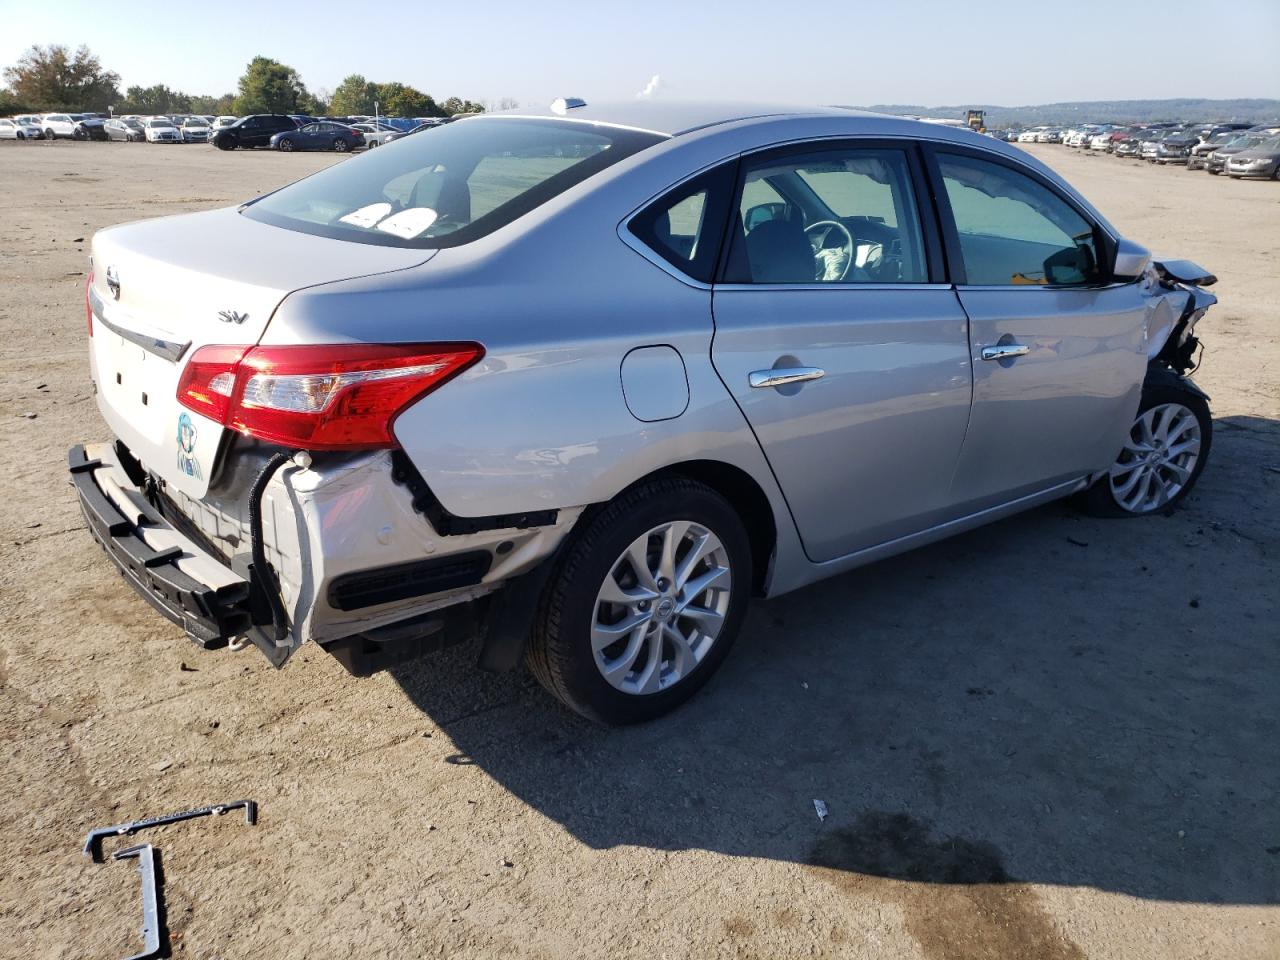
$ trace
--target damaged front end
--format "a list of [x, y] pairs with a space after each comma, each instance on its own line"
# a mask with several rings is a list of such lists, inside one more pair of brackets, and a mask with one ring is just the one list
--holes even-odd
[[1148, 296], [1147, 337], [1147, 354], [1149, 363], [1165, 368], [1180, 377], [1185, 377], [1199, 365], [1201, 342], [1194, 332], [1197, 325], [1209, 308], [1217, 303], [1217, 298], [1204, 288], [1217, 282], [1217, 277], [1188, 260], [1153, 260], [1142, 279]]

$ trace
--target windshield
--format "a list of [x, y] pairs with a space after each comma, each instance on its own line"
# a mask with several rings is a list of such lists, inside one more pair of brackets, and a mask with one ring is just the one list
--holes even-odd
[[305, 233], [380, 245], [427, 248], [454, 246], [485, 236], [599, 171], [663, 139], [660, 135], [577, 122], [545, 119], [479, 118], [452, 123], [417, 136], [402, 138], [378, 150], [324, 170], [245, 206], [242, 214], [253, 219]]
[[168, 120], [150, 120], [147, 124], [148, 127], [155, 128], [173, 128], [173, 123]]
[[184, 121], [184, 125], [191, 126], [208, 126], [208, 122], [201, 118], [190, 118]]

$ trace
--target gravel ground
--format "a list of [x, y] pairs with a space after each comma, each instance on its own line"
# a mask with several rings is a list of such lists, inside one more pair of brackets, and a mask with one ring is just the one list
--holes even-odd
[[308, 649], [278, 673], [256, 653], [202, 653], [132, 594], [85, 532], [63, 470], [69, 445], [107, 436], [89, 393], [84, 341], [85, 243], [94, 230], [119, 221], [227, 205], [335, 161], [327, 155], [222, 154], [200, 146], [0, 142], [0, 732], [5, 758], [0, 795], [0, 956], [114, 958], [138, 949], [137, 873], [127, 864], [91, 865], [78, 849], [89, 827], [245, 796], [262, 804], [257, 828], [231, 816], [167, 827], [146, 836], [162, 849], [171, 946], [177, 957], [622, 957], [1259, 958], [1280, 956], [1280, 656], [1277, 605], [1280, 601], [1280, 184], [1239, 182], [1048, 147], [1035, 148], [1135, 239], [1217, 270], [1220, 302], [1200, 329], [1208, 348], [1198, 382], [1214, 397], [1214, 455], [1195, 495], [1171, 518], [1105, 523], [1053, 505], [770, 602], [758, 602], [724, 671], [692, 704], [664, 721], [622, 732], [593, 728], [560, 709], [523, 673], [495, 678], [475, 672], [470, 648], [364, 681], [350, 679], [326, 654]]

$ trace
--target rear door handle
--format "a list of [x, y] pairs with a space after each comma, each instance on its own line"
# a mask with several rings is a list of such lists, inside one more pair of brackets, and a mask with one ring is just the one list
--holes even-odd
[[1000, 360], [1022, 356], [1030, 352], [1030, 346], [1013, 343], [999, 344], [982, 348], [981, 355], [984, 361]]
[[750, 372], [748, 378], [749, 386], [753, 388], [772, 388], [791, 384], [817, 380], [825, 376], [825, 370], [814, 367], [797, 367], [793, 368], [777, 368]]

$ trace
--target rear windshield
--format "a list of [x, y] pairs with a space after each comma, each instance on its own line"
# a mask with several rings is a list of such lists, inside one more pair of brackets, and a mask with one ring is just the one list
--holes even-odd
[[241, 212], [250, 218], [300, 232], [372, 244], [403, 247], [434, 248], [459, 245], [489, 234], [595, 173], [663, 139], [657, 134], [551, 119], [477, 118], [451, 123], [403, 137], [367, 154], [352, 158], [248, 204]]

